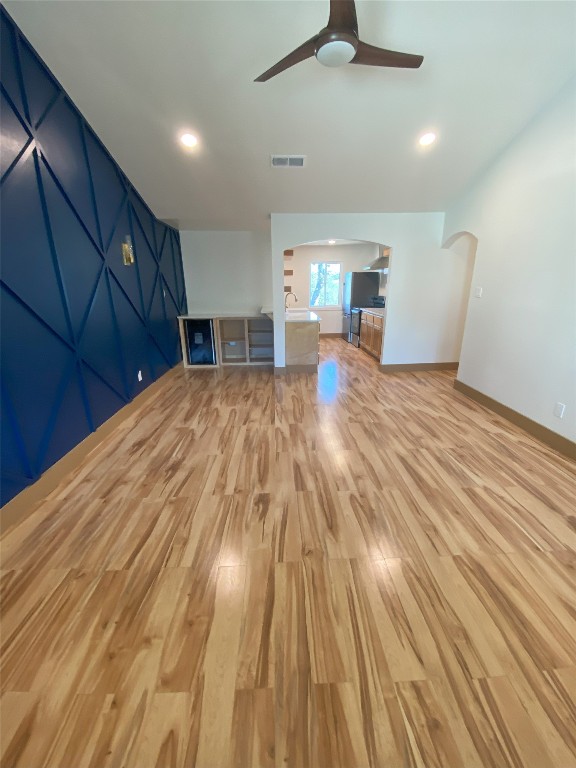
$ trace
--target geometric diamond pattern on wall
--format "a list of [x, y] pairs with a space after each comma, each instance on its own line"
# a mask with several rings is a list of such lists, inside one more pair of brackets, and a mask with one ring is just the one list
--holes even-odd
[[[156, 379], [181, 360], [176, 316], [187, 311], [179, 233], [155, 218], [54, 77], [34, 51], [4, 9], [0, 7], [1, 43], [0, 86], [1, 151], [0, 184], [1, 243], [0, 308], [1, 315], [2, 505], [8, 501]], [[133, 243], [135, 264], [124, 266], [120, 246], [128, 235]], [[142, 370], [143, 382], [138, 382], [137, 371]]]

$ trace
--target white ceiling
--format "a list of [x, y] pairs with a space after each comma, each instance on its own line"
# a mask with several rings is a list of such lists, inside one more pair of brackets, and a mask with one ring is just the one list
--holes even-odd
[[[485, 0], [357, 2], [360, 39], [375, 45], [425, 56], [419, 70], [384, 69], [351, 65], [329, 70], [312, 58], [262, 84], [252, 80], [323, 27], [328, 20], [329, 0], [92, 1], [17, 0], [4, 4], [156, 214], [184, 229], [265, 229], [271, 212], [366, 212], [443, 210], [576, 72], [576, 2]], [[270, 168], [270, 153], [307, 155], [307, 166], [303, 170]], [[186, 155], [175, 142], [179, 130], [189, 129], [201, 136], [200, 148]], [[438, 131], [438, 143], [425, 151], [416, 147], [417, 135], [430, 128]]]

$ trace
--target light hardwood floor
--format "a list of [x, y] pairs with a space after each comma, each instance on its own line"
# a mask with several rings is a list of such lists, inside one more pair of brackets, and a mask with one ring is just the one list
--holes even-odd
[[363, 768], [573, 768], [576, 764], [576, 465], [452, 389], [452, 372], [380, 374], [369, 356], [335, 338], [323, 342], [319, 375], [296, 374], [280, 379], [265, 371], [179, 371], [143, 411], [126, 421], [78, 470], [2, 540], [2, 768]]

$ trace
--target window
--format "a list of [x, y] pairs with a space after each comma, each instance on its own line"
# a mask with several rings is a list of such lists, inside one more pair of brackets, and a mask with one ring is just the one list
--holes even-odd
[[310, 272], [310, 307], [319, 307], [338, 306], [340, 303], [340, 272], [341, 264], [330, 262], [312, 262]]

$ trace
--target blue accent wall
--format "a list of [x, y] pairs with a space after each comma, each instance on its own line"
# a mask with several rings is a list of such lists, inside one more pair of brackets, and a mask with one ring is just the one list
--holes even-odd
[[[149, 385], [181, 360], [176, 317], [187, 311], [179, 232], [156, 219], [87, 123], [4, 9], [0, 9], [1, 36], [0, 89], [1, 153], [0, 214], [1, 408], [1, 504], [7, 502]], [[130, 235], [136, 260], [132, 266], [124, 266], [120, 244]], [[143, 381], [138, 382], [137, 371], [142, 370]]]

